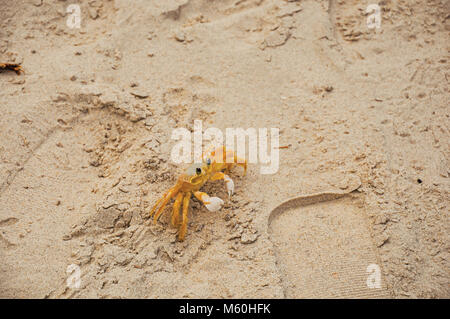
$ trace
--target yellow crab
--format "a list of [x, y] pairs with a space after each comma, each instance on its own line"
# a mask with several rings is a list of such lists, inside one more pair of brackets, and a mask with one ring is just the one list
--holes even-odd
[[[244, 176], [247, 169], [247, 160], [238, 158], [232, 150], [226, 150], [224, 146], [215, 148], [212, 152], [203, 155], [202, 163], [195, 163], [190, 165], [179, 177], [176, 185], [169, 189], [156, 203], [150, 211], [150, 217], [153, 215], [155, 225], [163, 211], [164, 208], [171, 199], [175, 198], [171, 220], [172, 226], [179, 226], [178, 239], [183, 242], [187, 230], [189, 202], [192, 194], [200, 201], [204, 204], [209, 211], [214, 212], [220, 209], [223, 204], [223, 200], [217, 197], [211, 197], [205, 193], [198, 190], [209, 180], [213, 181], [222, 179], [225, 181], [229, 197], [233, 194], [234, 188], [234, 184], [231, 178], [227, 174], [235, 164], [244, 167]], [[180, 222], [180, 210], [182, 204], [182, 217]], [[160, 205], [157, 211], [158, 204]]]

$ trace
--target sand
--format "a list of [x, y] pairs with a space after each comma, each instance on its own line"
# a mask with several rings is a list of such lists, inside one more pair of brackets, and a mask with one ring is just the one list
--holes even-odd
[[[0, 0], [0, 63], [21, 63], [24, 74], [0, 71], [0, 298], [450, 298], [449, 233], [449, 61], [450, 1], [380, 1], [381, 28], [368, 28], [366, 9], [371, 1], [222, 0], [115, 1]], [[260, 164], [251, 164], [245, 177], [238, 166], [231, 171], [236, 193], [229, 199], [222, 180], [208, 183], [202, 190], [225, 201], [224, 208], [212, 214], [199, 202], [191, 199], [187, 239], [177, 242], [177, 230], [169, 225], [169, 209], [155, 226], [147, 214], [154, 203], [175, 181], [186, 165], [173, 163], [170, 154], [176, 142], [170, 138], [175, 128], [193, 129], [194, 120], [201, 120], [204, 128], [280, 128], [279, 170], [274, 174], [261, 174]], [[66, 8], [72, 3], [80, 4], [80, 28], [69, 28], [72, 15]]]

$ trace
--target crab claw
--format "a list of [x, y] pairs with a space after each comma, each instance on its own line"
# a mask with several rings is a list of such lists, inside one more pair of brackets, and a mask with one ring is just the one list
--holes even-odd
[[234, 190], [234, 183], [232, 179], [227, 175], [224, 175], [224, 180], [226, 184], [226, 186], [228, 193], [228, 194], [230, 198], [232, 194], [233, 196]]
[[209, 197], [209, 195], [206, 199], [204, 195], [203, 201], [204, 200], [206, 208], [211, 212], [215, 212], [219, 210], [220, 210], [224, 203], [223, 200], [218, 197]]

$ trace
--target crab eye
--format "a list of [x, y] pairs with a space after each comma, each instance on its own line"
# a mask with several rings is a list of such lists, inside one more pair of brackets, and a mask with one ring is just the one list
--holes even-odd
[[206, 162], [208, 166], [211, 165], [211, 159], [209, 158], [207, 158]]
[[202, 173], [202, 169], [199, 167], [197, 167], [196, 170], [197, 175], [200, 175]]

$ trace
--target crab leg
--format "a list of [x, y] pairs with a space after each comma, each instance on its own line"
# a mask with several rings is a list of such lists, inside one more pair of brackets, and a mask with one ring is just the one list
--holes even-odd
[[242, 158], [237, 157], [237, 160], [236, 165], [243, 167], [244, 171], [243, 175], [245, 176], [246, 175], [247, 167], [247, 161], [244, 159], [240, 159]]
[[178, 225], [179, 221], [179, 217], [180, 209], [183, 198], [183, 193], [181, 192], [180, 191], [177, 195], [174, 203], [172, 216], [171, 221], [172, 225], [174, 226]]
[[186, 193], [183, 199], [183, 205], [182, 218], [182, 222], [179, 230], [178, 239], [181, 241], [183, 241], [186, 233], [188, 220], [187, 214], [188, 215], [189, 202], [191, 197], [191, 192], [187, 192], [189, 193]]
[[[231, 151], [227, 151], [227, 159], [229, 158], [233, 158], [233, 163], [230, 163], [227, 165], [226, 172], [229, 172], [232, 167], [234, 164], [239, 166], [243, 167], [244, 171], [244, 175], [246, 175], [247, 167], [247, 162], [245, 158], [238, 157], [234, 152], [235, 151], [229, 150]], [[228, 161], [227, 162], [228, 164]]]
[[163, 194], [163, 196], [159, 199], [158, 200], [152, 208], [149, 214], [149, 215], [151, 218], [155, 211], [155, 210], [161, 201], [166, 197], [170, 190], [170, 188], [168, 192], [167, 190], [167, 192]]
[[157, 211], [154, 216], [154, 223], [156, 224], [160, 216], [163, 212], [163, 210], [166, 205], [170, 200], [172, 198], [178, 193], [178, 189], [172, 188], [171, 188], [166, 196], [165, 196], [163, 201], [160, 207]]
[[194, 196], [204, 204], [207, 209], [211, 212], [215, 212], [219, 210], [223, 205], [224, 204], [223, 200], [217, 197], [211, 197], [207, 194], [203, 192], [197, 191], [195, 193], [194, 191]]
[[228, 174], [233, 165], [237, 165], [243, 167], [244, 171], [244, 175], [246, 174], [247, 166], [247, 162], [245, 158], [238, 157], [234, 151], [232, 150], [226, 150], [226, 146], [224, 146], [216, 148], [214, 151], [211, 152], [211, 156], [213, 156], [216, 162], [219, 163], [224, 163], [226, 171]]
[[234, 193], [234, 183], [232, 179], [227, 175], [221, 172], [217, 172], [212, 176], [210, 180], [213, 181], [222, 179], [225, 181], [229, 197]]

